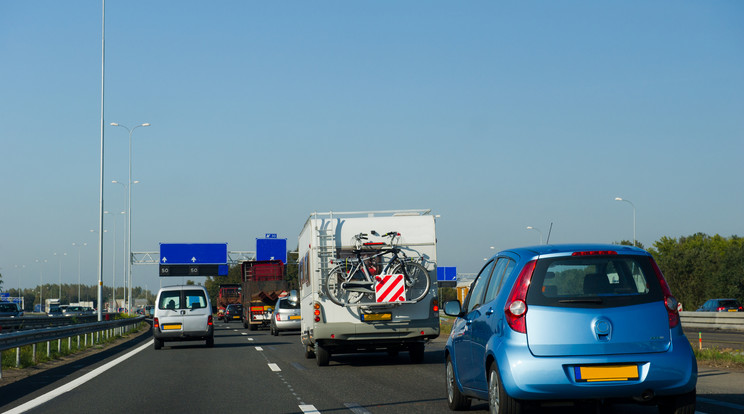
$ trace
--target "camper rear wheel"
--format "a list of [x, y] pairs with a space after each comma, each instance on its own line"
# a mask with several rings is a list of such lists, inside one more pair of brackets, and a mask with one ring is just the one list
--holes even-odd
[[316, 343], [315, 351], [316, 357], [316, 362], [318, 366], [328, 366], [329, 364], [331, 354], [329, 350], [320, 345]]

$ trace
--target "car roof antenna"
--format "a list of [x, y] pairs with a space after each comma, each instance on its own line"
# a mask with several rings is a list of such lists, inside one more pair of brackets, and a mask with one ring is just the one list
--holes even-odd
[[553, 222], [551, 222], [550, 225], [548, 233], [545, 244], [549, 244], [549, 240], [552, 230]]

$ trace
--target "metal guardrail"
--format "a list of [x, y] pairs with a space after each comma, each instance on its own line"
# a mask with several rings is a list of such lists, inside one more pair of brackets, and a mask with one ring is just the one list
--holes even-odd
[[[144, 315], [139, 317], [107, 321], [87, 323], [69, 324], [65, 326], [49, 327], [0, 334], [0, 352], [15, 348], [17, 356], [21, 347], [46, 342], [49, 353], [49, 342], [75, 336], [84, 335], [137, 325], [145, 320]], [[0, 366], [0, 378], [2, 378], [1, 364]], [[17, 318], [20, 319], [29, 319], [27, 318]]]
[[684, 311], [680, 313], [682, 325], [686, 328], [718, 329], [730, 331], [740, 331], [744, 332], [744, 312], [706, 312]]
[[[72, 325], [76, 324], [97, 322], [97, 315], [87, 315], [85, 316], [56, 316], [52, 317], [44, 316], [8, 317], [0, 318], [0, 334], [17, 331]], [[103, 316], [106, 321], [114, 318], [115, 313], [104, 313]]]

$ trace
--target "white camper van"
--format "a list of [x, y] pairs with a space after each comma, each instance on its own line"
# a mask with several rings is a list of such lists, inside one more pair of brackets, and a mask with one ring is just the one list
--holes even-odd
[[315, 357], [319, 366], [328, 365], [331, 354], [376, 351], [386, 351], [392, 356], [401, 351], [408, 351], [413, 363], [423, 361], [425, 343], [439, 335], [439, 310], [436, 289], [436, 244], [435, 219], [429, 210], [398, 210], [389, 211], [313, 213], [307, 220], [299, 237], [299, 279], [302, 320], [301, 327], [301, 339], [307, 359]]

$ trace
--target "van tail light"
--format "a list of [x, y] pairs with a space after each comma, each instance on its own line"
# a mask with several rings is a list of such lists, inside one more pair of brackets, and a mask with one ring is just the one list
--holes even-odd
[[659, 282], [661, 286], [664, 297], [664, 302], [668, 313], [669, 327], [673, 328], [680, 324], [680, 319], [678, 311], [678, 301], [672, 294], [670, 289], [661, 271], [655, 261], [651, 257], [650, 261]]
[[281, 321], [281, 318], [279, 313], [277, 312], [275, 312], [275, 317], [276, 321]]
[[213, 324], [213, 316], [210, 314], [208, 317], [207, 325], [210, 326], [214, 325]]
[[153, 320], [153, 326], [154, 328], [158, 328], [159, 330], [159, 320], [156, 316]]
[[721, 306], [717, 308], [717, 311], [722, 311], [726, 309], [725, 307]]
[[519, 275], [516, 283], [512, 289], [507, 300], [506, 305], [504, 310], [507, 322], [514, 331], [521, 333], [526, 333], [526, 316], [527, 310], [526, 297], [536, 263], [536, 260], [532, 260], [525, 265]]

